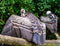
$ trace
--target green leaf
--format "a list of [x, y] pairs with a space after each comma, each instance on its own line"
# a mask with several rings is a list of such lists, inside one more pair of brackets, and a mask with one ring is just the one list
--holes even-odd
[[30, 3], [32, 3], [32, 0], [25, 0], [25, 2]]
[[44, 5], [44, 9], [51, 8], [51, 6], [49, 5]]
[[2, 20], [0, 20], [0, 25], [4, 25], [6, 23]]

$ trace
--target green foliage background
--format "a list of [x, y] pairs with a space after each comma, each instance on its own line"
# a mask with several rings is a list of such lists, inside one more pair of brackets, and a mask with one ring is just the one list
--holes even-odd
[[[58, 16], [58, 22], [60, 22], [60, 0], [0, 0], [0, 32], [1, 32], [8, 18], [13, 14], [21, 15], [20, 14], [20, 9], [23, 8], [27, 11], [30, 12], [31, 12], [37, 16], [39, 19], [41, 15], [44, 16], [46, 15], [46, 11], [49, 10], [50, 10], [55, 14]], [[56, 39], [55, 35], [51, 33], [51, 32], [47, 30], [47, 39]], [[60, 30], [59, 28], [60, 26], [58, 26], [58, 32], [60, 35], [59, 31], [60, 33], [59, 29]], [[60, 25], [60, 23], [57, 24]]]

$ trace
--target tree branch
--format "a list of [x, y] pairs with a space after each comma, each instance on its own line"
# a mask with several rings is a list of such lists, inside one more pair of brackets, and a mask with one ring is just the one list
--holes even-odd
[[19, 38], [8, 36], [4, 35], [0, 35], [0, 43], [2, 43], [10, 45], [20, 45], [18, 46], [22, 45], [27, 46], [28, 42], [25, 40], [21, 38]]
[[[5, 44], [12, 45], [25, 46], [32, 46], [30, 45], [36, 46], [36, 44], [31, 43], [21, 38], [19, 38], [8, 36], [4, 35], [0, 35], [0, 44], [3, 44], [1, 43]], [[60, 43], [60, 40], [46, 40], [45, 44], [48, 43], [52, 43], [57, 44], [55, 43]]]

